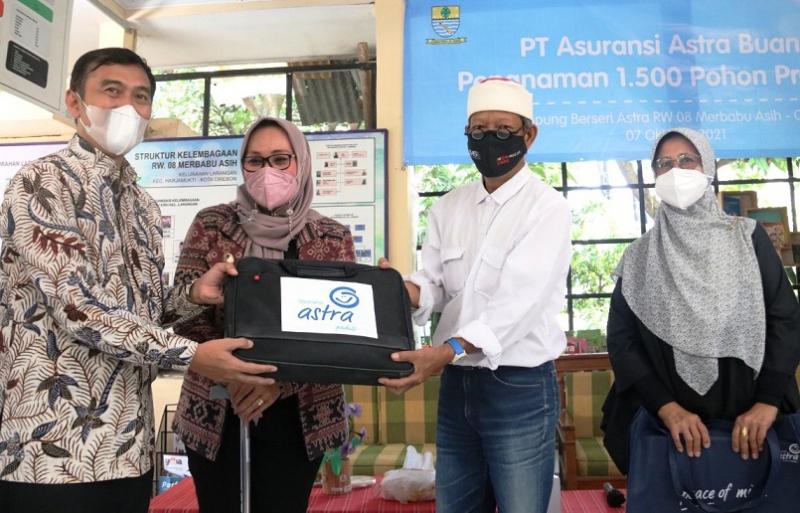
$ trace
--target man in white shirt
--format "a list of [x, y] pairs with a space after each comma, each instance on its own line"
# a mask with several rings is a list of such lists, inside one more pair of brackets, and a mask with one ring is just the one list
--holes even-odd
[[405, 379], [380, 379], [381, 383], [399, 394], [442, 371], [438, 412], [436, 497], [438, 513], [488, 512], [527, 513], [546, 511], [553, 480], [555, 432], [559, 397], [553, 360], [565, 349], [565, 336], [556, 319], [564, 303], [570, 256], [570, 211], [562, 195], [536, 178], [528, 169], [523, 157], [536, 138], [532, 96], [521, 84], [494, 76], [473, 86], [468, 95], [468, 124], [465, 131], [469, 152], [483, 179], [458, 188], [443, 196], [430, 211], [427, 236], [422, 252], [422, 269], [406, 281], [417, 324], [425, 324], [433, 312], [442, 312], [431, 347], [393, 354], [393, 360], [413, 363], [415, 372]]

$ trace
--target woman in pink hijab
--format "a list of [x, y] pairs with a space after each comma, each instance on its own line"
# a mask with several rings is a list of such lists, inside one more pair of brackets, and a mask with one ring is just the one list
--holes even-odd
[[[251, 422], [252, 512], [305, 513], [313, 482], [325, 450], [342, 445], [346, 438], [347, 425], [344, 413], [342, 386], [281, 382], [268, 386], [227, 385], [231, 400], [209, 399], [210, 388], [216, 383], [189, 371], [184, 381], [174, 427], [187, 447], [190, 470], [194, 479], [201, 513], [239, 513], [239, 420]], [[240, 154], [245, 183], [240, 185], [234, 202], [207, 208], [198, 213], [184, 241], [174, 283], [190, 282], [216, 263], [232, 256], [236, 260], [246, 256], [308, 260], [355, 261], [353, 240], [347, 228], [309, 208], [314, 197], [309, 148], [304, 136], [290, 121], [265, 116], [254, 123], [244, 136]], [[208, 309], [201, 318], [176, 328], [177, 333], [201, 342], [223, 336], [223, 308]]]

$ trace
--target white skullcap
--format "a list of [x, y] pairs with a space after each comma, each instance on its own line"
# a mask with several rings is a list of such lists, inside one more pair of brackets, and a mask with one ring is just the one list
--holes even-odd
[[520, 84], [510, 79], [503, 77], [493, 76], [481, 80], [471, 87], [468, 96], [468, 103], [467, 107], [468, 117], [477, 112], [486, 111], [504, 111], [514, 113], [533, 121], [533, 95]]

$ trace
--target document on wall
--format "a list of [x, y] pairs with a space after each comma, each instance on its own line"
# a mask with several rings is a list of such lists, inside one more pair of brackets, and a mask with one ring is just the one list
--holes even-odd
[[382, 131], [355, 131], [351, 132], [314, 133], [308, 136], [312, 159], [312, 173], [315, 183], [315, 197], [312, 207], [321, 213], [336, 220], [348, 228], [353, 237], [357, 263], [375, 265], [380, 257], [386, 254], [386, 133]]
[[321, 205], [332, 203], [361, 202], [375, 202], [375, 189], [374, 185], [375, 173], [375, 140], [371, 139], [353, 139], [317, 140], [312, 143], [312, 174], [314, 178], [316, 194], [315, 203]]
[[0, 4], [0, 48], [2, 52], [2, 67], [0, 67], [0, 88], [4, 88], [13, 94], [32, 102], [54, 113], [62, 111], [63, 91], [66, 80], [66, 60], [68, 45], [68, 39], [73, 0], [3, 0]]
[[375, 255], [375, 231], [377, 224], [376, 205], [359, 205], [339, 206], [327, 205], [314, 208], [320, 213], [337, 221], [349, 229], [352, 236], [355, 248], [356, 261], [361, 264], [372, 265], [381, 255]]

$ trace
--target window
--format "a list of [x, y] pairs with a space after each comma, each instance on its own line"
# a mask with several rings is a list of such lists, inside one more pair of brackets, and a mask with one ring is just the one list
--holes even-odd
[[203, 104], [204, 80], [158, 80], [153, 102], [152, 122], [159, 123], [155, 120], [169, 119], [182, 124], [188, 131], [173, 129], [165, 135], [170, 136], [194, 136], [202, 134], [203, 128]]
[[152, 125], [169, 128], [154, 131], [151, 137], [172, 137], [206, 135], [241, 135], [256, 118], [266, 115], [290, 119], [304, 131], [324, 131], [374, 128], [374, 81], [375, 63], [335, 62], [328, 61], [318, 64], [299, 64], [279, 67], [203, 70], [171, 70], [156, 75], [157, 87], [154, 103], [154, 118], [166, 118]]

